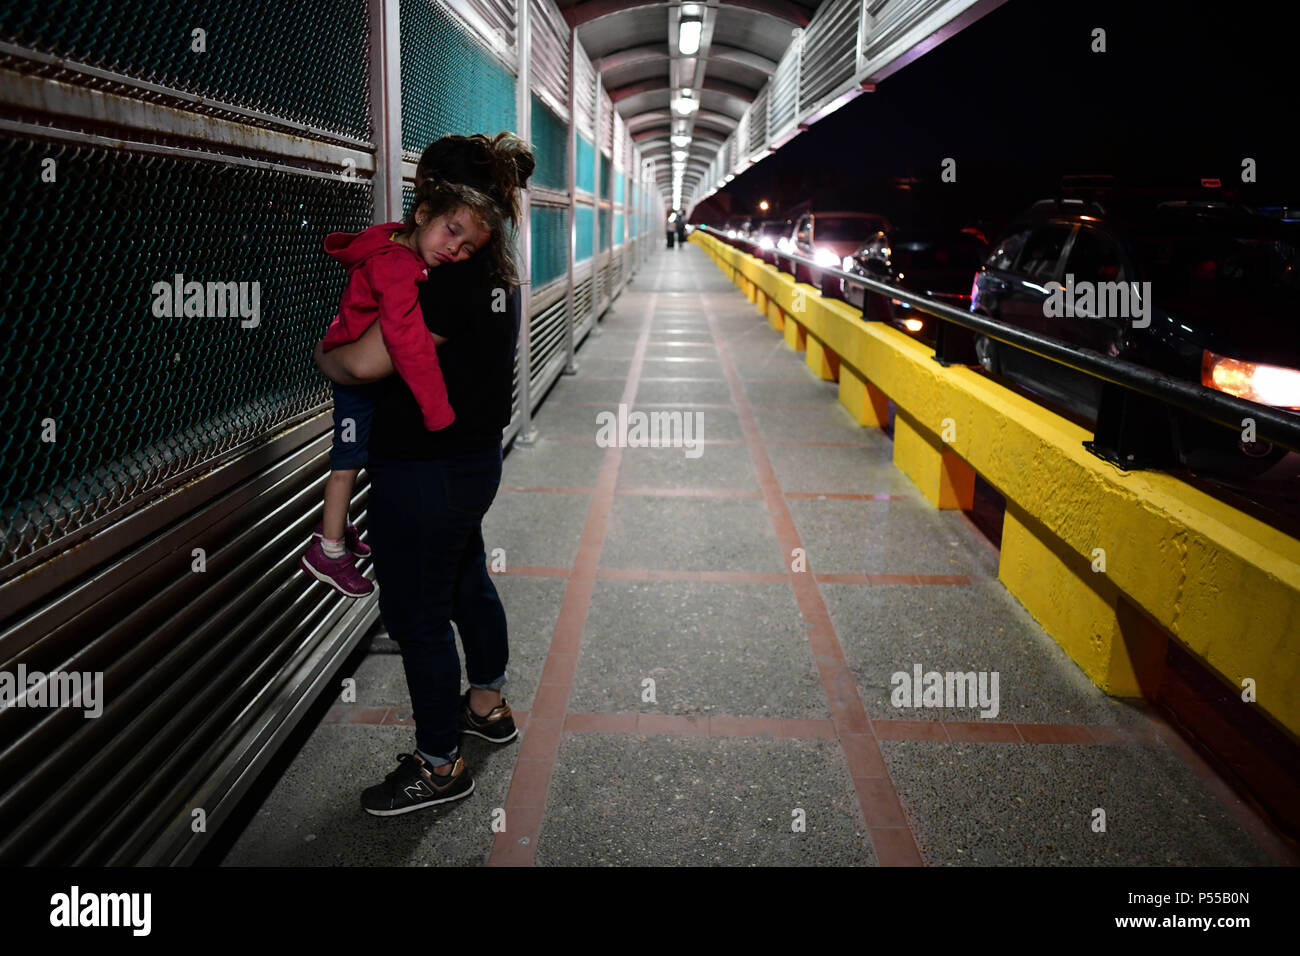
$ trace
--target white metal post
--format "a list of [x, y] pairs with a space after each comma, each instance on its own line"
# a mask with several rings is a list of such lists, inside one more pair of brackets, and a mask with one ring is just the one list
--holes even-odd
[[[519, 260], [522, 272], [520, 289], [521, 319], [519, 358], [519, 390], [521, 409], [520, 426], [515, 438], [516, 445], [529, 446], [537, 440], [537, 430], [532, 426], [531, 411], [531, 224], [530, 220], [531, 206], [528, 190], [522, 190], [520, 198], [521, 216], [518, 233], [519, 241]], [[516, 31], [517, 71], [516, 133], [526, 142], [530, 141], [531, 100], [530, 51], [531, 41], [530, 0], [519, 0]]]
[[[597, 72], [595, 85], [593, 137], [594, 145], [593, 204], [594, 211], [593, 228], [592, 283], [591, 301], [594, 314], [593, 319], [598, 318], [603, 308], [603, 304], [600, 300], [599, 272], [600, 252], [599, 240], [601, 184], [600, 179], [600, 162], [602, 154], [601, 101], [603, 86], [601, 74]], [[598, 322], [593, 321], [592, 334], [600, 332]]]
[[402, 217], [401, 65], [400, 54], [400, 21], [399, 0], [369, 0], [370, 42], [370, 93], [374, 132], [375, 163], [372, 184], [373, 210], [376, 222], [390, 222]]
[[577, 374], [578, 366], [575, 357], [576, 295], [575, 283], [577, 187], [576, 180], [577, 161], [576, 150], [578, 141], [577, 126], [578, 111], [577, 82], [579, 41], [575, 27], [570, 36], [571, 47], [569, 68], [569, 111], [567, 185], [569, 198], [567, 256], [567, 277], [565, 338], [566, 360], [564, 375]]

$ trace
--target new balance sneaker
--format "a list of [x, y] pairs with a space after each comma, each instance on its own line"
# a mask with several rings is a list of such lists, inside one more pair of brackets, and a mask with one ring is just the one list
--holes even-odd
[[419, 809], [465, 798], [474, 790], [475, 783], [462, 757], [457, 757], [450, 774], [442, 777], [434, 773], [430, 764], [418, 752], [398, 754], [399, 766], [385, 777], [384, 782], [364, 790], [361, 799], [363, 808], [372, 815], [385, 816], [399, 815]]
[[353, 598], [365, 597], [375, 591], [375, 585], [360, 574], [355, 565], [355, 560], [351, 555], [345, 554], [339, 558], [331, 558], [325, 554], [320, 539], [314, 539], [306, 554], [300, 560], [300, 565], [304, 572], [329, 585], [345, 596]]
[[[372, 551], [368, 544], [360, 539], [358, 529], [353, 525], [349, 524], [345, 528], [344, 542], [348, 551], [356, 557], [369, 557]], [[323, 522], [317, 525], [313, 533], [313, 538], [319, 540], [323, 538]]]
[[518, 733], [509, 705], [503, 697], [500, 704], [495, 707], [485, 716], [480, 716], [474, 713], [470, 706], [470, 693], [467, 689], [463, 697], [460, 719], [460, 732], [475, 735], [497, 744], [504, 744], [514, 739]]

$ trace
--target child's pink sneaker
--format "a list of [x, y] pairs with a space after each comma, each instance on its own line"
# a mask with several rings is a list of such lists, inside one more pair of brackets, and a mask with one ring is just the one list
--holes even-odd
[[304, 571], [317, 579], [329, 585], [342, 594], [351, 598], [365, 597], [375, 590], [374, 584], [361, 575], [354, 563], [355, 559], [346, 554], [339, 558], [331, 558], [325, 554], [320, 539], [316, 537], [305, 555], [300, 560], [300, 565]]
[[[369, 545], [360, 539], [357, 528], [350, 524], [345, 527], [344, 543], [346, 547], [351, 554], [357, 557], [370, 557], [372, 550]], [[313, 533], [313, 538], [318, 540], [323, 538], [323, 522], [318, 524]]]

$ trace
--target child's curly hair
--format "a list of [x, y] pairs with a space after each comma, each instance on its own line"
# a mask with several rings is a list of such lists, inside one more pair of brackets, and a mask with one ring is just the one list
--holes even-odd
[[[519, 285], [518, 271], [513, 252], [513, 235], [504, 228], [507, 223], [517, 232], [521, 212], [517, 191], [526, 188], [536, 165], [533, 153], [521, 138], [510, 132], [502, 132], [490, 139], [481, 133], [470, 136], [446, 136], [426, 148], [417, 167], [419, 176], [423, 181], [413, 208], [418, 208], [420, 193], [432, 182], [446, 189], [454, 184], [478, 196], [485, 196], [495, 208], [492, 214], [479, 217], [490, 229], [493, 238], [481, 252], [487, 259], [490, 271], [498, 280], [511, 285]], [[479, 207], [466, 202], [477, 215]]]

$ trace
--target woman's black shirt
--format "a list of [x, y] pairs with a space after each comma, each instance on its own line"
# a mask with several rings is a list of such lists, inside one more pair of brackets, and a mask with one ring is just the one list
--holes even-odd
[[450, 427], [433, 433], [425, 428], [418, 403], [401, 377], [395, 374], [376, 385], [376, 406], [370, 441], [370, 457], [411, 460], [441, 458], [498, 446], [511, 417], [515, 350], [521, 322], [519, 290], [494, 281], [481, 260], [439, 266], [429, 271], [429, 279], [420, 284], [419, 297], [425, 324], [433, 332], [449, 339], [437, 349], [450, 403], [457, 417]]

